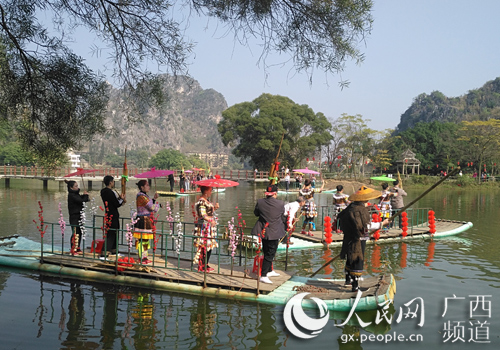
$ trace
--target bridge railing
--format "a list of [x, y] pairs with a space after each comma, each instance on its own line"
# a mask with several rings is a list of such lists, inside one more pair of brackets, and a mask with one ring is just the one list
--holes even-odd
[[[12, 176], [41, 178], [54, 177], [62, 177], [76, 171], [76, 169], [68, 167], [49, 170], [42, 168], [44, 167], [30, 166], [4, 165], [0, 167], [0, 175]], [[242, 170], [212, 169], [212, 175], [220, 175], [222, 178], [244, 180], [267, 180], [269, 172], [267, 171]], [[97, 168], [97, 171], [85, 174], [84, 178], [89, 178], [102, 177], [106, 175], [111, 175], [115, 177], [120, 177], [123, 171], [122, 168], [105, 167], [103, 168]], [[129, 168], [129, 176], [133, 177], [138, 174], [149, 170], [149, 168]], [[180, 168], [174, 170], [174, 177], [178, 177], [181, 172]], [[193, 171], [190, 175], [194, 177], [198, 173]], [[207, 175], [205, 171], [200, 171], [203, 177]], [[284, 173], [280, 171], [280, 177], [284, 178]]]

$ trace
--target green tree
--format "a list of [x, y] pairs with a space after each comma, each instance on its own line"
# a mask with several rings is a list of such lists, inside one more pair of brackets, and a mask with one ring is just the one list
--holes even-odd
[[[229, 1], [213, 0], [180, 2], [173, 0], [146, 1], [136, 0], [114, 2], [107, 0], [0, 0], [0, 115], [20, 124], [18, 132], [24, 144], [37, 152], [38, 156], [53, 159], [55, 148], [62, 152], [70, 147], [77, 148], [82, 141], [88, 141], [96, 133], [105, 131], [103, 121], [108, 93], [104, 79], [86, 66], [83, 58], [75, 56], [66, 44], [77, 27], [82, 27], [103, 42], [103, 47], [93, 47], [94, 54], [108, 56], [116, 83], [129, 92], [130, 115], [140, 115], [148, 96], [154, 96], [159, 106], [164, 101], [161, 73], [186, 74], [193, 43], [184, 35], [183, 26], [189, 25], [188, 19], [183, 23], [174, 19], [185, 17], [175, 12], [187, 10], [192, 16], [205, 15], [216, 19], [235, 35], [235, 40], [245, 45], [250, 37], [262, 38], [263, 53], [259, 56], [264, 62], [271, 51], [286, 55], [285, 61], [291, 61], [297, 71], [304, 71], [311, 75], [314, 67], [336, 74], [343, 70], [346, 60], [363, 61], [363, 55], [357, 47], [372, 28], [372, 0], [320, 1], [298, 1], [241, 0]], [[143, 67], [158, 66], [159, 74], [153, 74]], [[47, 23], [54, 23], [53, 28], [48, 29]]]
[[204, 161], [194, 156], [188, 157], [177, 150], [169, 148], [171, 149], [165, 149], [160, 151], [151, 158], [149, 164], [151, 166], [153, 166], [159, 169], [179, 169], [183, 168], [186, 170], [190, 169], [193, 167], [197, 167], [206, 169], [207, 165]]
[[10, 142], [4, 145], [0, 145], [0, 164], [21, 165], [29, 165], [33, 163], [33, 159], [30, 154], [23, 149], [21, 145], [17, 142]]
[[[477, 166], [478, 174], [481, 174], [483, 165], [487, 162], [491, 162], [495, 159], [497, 159], [500, 153], [500, 120], [494, 119], [490, 119], [492, 120], [484, 121], [462, 122], [460, 126], [458, 141], [461, 141], [460, 146], [460, 150], [464, 156], [471, 160]], [[480, 181], [481, 176], [478, 176], [478, 181]]]
[[142, 164], [147, 164], [149, 163], [150, 153], [143, 149], [139, 149], [141, 150], [133, 150], [127, 151], [127, 160], [130, 166], [142, 167], [144, 165]]
[[364, 166], [368, 160], [374, 156], [375, 147], [377, 140], [378, 132], [367, 127], [366, 123], [370, 119], [365, 119], [360, 115], [351, 116], [344, 113], [341, 117], [336, 120], [335, 135], [336, 142], [335, 147], [331, 149], [336, 153], [329, 158], [341, 156], [339, 162], [343, 167], [343, 169], [350, 169], [353, 174], [358, 175], [364, 174]]
[[[116, 154], [107, 154], [104, 159], [104, 163], [112, 167], [122, 167], [123, 165], [124, 160], [124, 156], [120, 156]], [[127, 162], [128, 164], [128, 159]]]
[[234, 147], [232, 153], [243, 161], [248, 157], [253, 167], [266, 170], [272, 163], [277, 154], [282, 136], [284, 134], [281, 150], [280, 159], [283, 163], [294, 167], [298, 165], [322, 146], [328, 144], [332, 138], [329, 132], [331, 127], [330, 123], [322, 113], [315, 113], [306, 105], [299, 105], [286, 97], [268, 94], [263, 94], [251, 102], [246, 102], [235, 105], [222, 112], [223, 119], [218, 126], [224, 145]]
[[463, 161], [463, 157], [457, 153], [457, 141], [455, 136], [459, 125], [452, 123], [445, 123], [434, 121], [429, 123], [419, 122], [412, 128], [404, 131], [392, 136], [393, 140], [389, 144], [389, 149], [392, 159], [393, 164], [399, 159], [402, 152], [409, 148], [416, 154], [416, 158], [420, 160], [423, 169], [429, 169], [436, 171], [435, 164], [442, 165], [448, 162]]

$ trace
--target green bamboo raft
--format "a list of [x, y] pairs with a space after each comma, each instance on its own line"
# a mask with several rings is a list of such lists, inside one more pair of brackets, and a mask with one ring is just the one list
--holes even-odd
[[380, 304], [393, 299], [397, 289], [393, 275], [366, 276], [360, 285], [365, 289], [359, 298], [340, 280], [313, 278], [294, 276], [284, 271], [278, 271], [281, 276], [272, 278], [273, 284], [259, 283], [255, 274], [249, 271], [252, 267], [239, 266], [231, 268], [221, 265], [217, 267], [216, 273], [204, 273], [193, 270], [191, 261], [183, 260], [173, 257], [154, 257], [151, 265], [136, 264], [132, 266], [120, 265], [112, 256], [103, 261], [91, 253], [85, 252], [83, 256], [74, 256], [58, 251], [56, 246], [45, 244], [44, 254], [41, 254], [41, 243], [17, 236], [0, 238], [0, 265], [58, 275], [82, 280], [149, 288], [162, 291], [168, 291], [246, 301], [259, 302], [278, 305], [285, 305], [289, 299], [298, 293], [306, 292], [311, 293], [302, 301], [302, 306], [308, 308], [317, 308], [316, 302], [308, 298], [314, 297], [321, 298], [331, 311], [348, 312], [355, 306], [355, 311], [375, 310]]
[[[403, 238], [401, 229], [395, 228], [380, 232], [380, 238], [376, 241], [372, 236], [367, 244], [382, 243], [391, 243], [403, 241], [422, 240], [431, 238], [436, 239], [457, 235], [473, 227], [473, 223], [469, 222], [450, 220], [436, 219], [436, 233], [431, 235], [427, 226], [412, 227], [408, 228], [408, 235]], [[320, 248], [326, 246], [324, 233], [320, 231], [314, 231], [312, 236], [305, 235], [295, 231], [290, 239], [293, 244], [289, 245], [288, 249], [309, 249]], [[329, 247], [342, 246], [343, 235], [340, 233], [332, 233], [332, 243], [329, 244]], [[277, 251], [286, 250], [286, 244], [280, 244]]]

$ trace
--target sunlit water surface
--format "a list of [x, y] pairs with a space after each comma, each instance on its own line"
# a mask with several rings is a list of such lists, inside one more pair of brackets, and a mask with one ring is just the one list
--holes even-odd
[[[458, 189], [435, 189], [415, 206], [434, 208], [437, 218], [454, 219], [473, 222], [473, 228], [457, 236], [442, 239], [409, 241], [367, 247], [365, 267], [367, 274], [393, 273], [397, 280], [397, 291], [394, 306], [386, 317], [392, 319], [391, 323], [383, 322], [376, 324], [376, 312], [359, 314], [362, 321], [372, 324], [363, 328], [351, 325], [336, 327], [335, 323], [342, 323], [346, 315], [330, 314], [331, 320], [317, 337], [310, 339], [299, 339], [288, 332], [283, 321], [283, 307], [212, 298], [87, 282], [0, 267], [0, 349], [280, 349], [303, 349], [308, 346], [320, 349], [375, 349], [424, 348], [498, 349], [500, 342], [500, 267], [499, 251], [500, 203], [499, 191]], [[59, 216], [58, 203], [62, 203], [63, 213], [67, 221], [66, 192], [53, 185], [44, 191], [39, 180], [12, 180], [9, 190], [0, 184], [0, 221], [4, 230], [1, 236], [17, 234], [39, 241], [39, 235], [33, 222], [37, 217], [38, 201], [42, 202], [46, 221], [56, 222]], [[256, 200], [263, 195], [263, 188], [243, 183], [212, 198], [220, 203], [220, 222], [225, 223], [241, 211], [248, 226], [255, 224], [253, 210]], [[291, 251], [287, 269], [305, 277], [318, 269], [325, 261], [338, 254], [339, 247], [327, 252], [322, 249]], [[191, 220], [195, 196], [168, 199], [171, 208], [187, 221]], [[336, 261], [317, 277], [342, 278], [342, 261]], [[331, 194], [315, 195], [316, 202], [324, 206], [331, 202]], [[284, 269], [284, 253], [279, 253], [274, 267]], [[131, 186], [128, 190], [128, 201], [132, 206], [136, 192]], [[407, 202], [419, 195], [421, 191], [409, 191]], [[129, 204], [121, 210], [121, 217], [129, 216]], [[91, 194], [101, 206], [98, 190], [93, 190]], [[164, 208], [160, 214], [160, 220], [167, 214]], [[360, 342], [361, 337], [374, 339]], [[419, 301], [423, 307], [415, 310]], [[413, 319], [408, 311], [415, 311]], [[165, 189], [158, 183], [158, 190]]]

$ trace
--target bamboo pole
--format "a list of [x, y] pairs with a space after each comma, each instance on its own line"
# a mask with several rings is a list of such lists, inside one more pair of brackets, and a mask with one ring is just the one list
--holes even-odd
[[453, 171], [449, 173], [437, 182], [431, 186], [429, 188], [416, 198], [402, 208], [396, 213], [392, 215], [392, 216], [388, 218], [389, 221], [393, 221], [395, 217], [399, 216], [401, 213], [405, 211], [414, 204], [438, 186], [448, 178], [451, 176], [455, 175], [460, 169], [460, 167], [456, 167]]
[[[420, 195], [405, 206], [395, 214], [388, 218], [389, 221], [393, 221], [395, 217], [399, 216], [402, 212], [406, 211], [407, 209], [434, 189], [447, 179], [449, 177], [456, 174], [460, 169], [460, 167], [458, 167], [449, 173], [440, 180], [434, 184], [425, 191]], [[340, 254], [339, 254], [327, 262], [320, 268], [311, 275], [309, 276], [312, 277], [314, 276], [325, 267], [329, 265], [332, 262], [340, 257]]]

